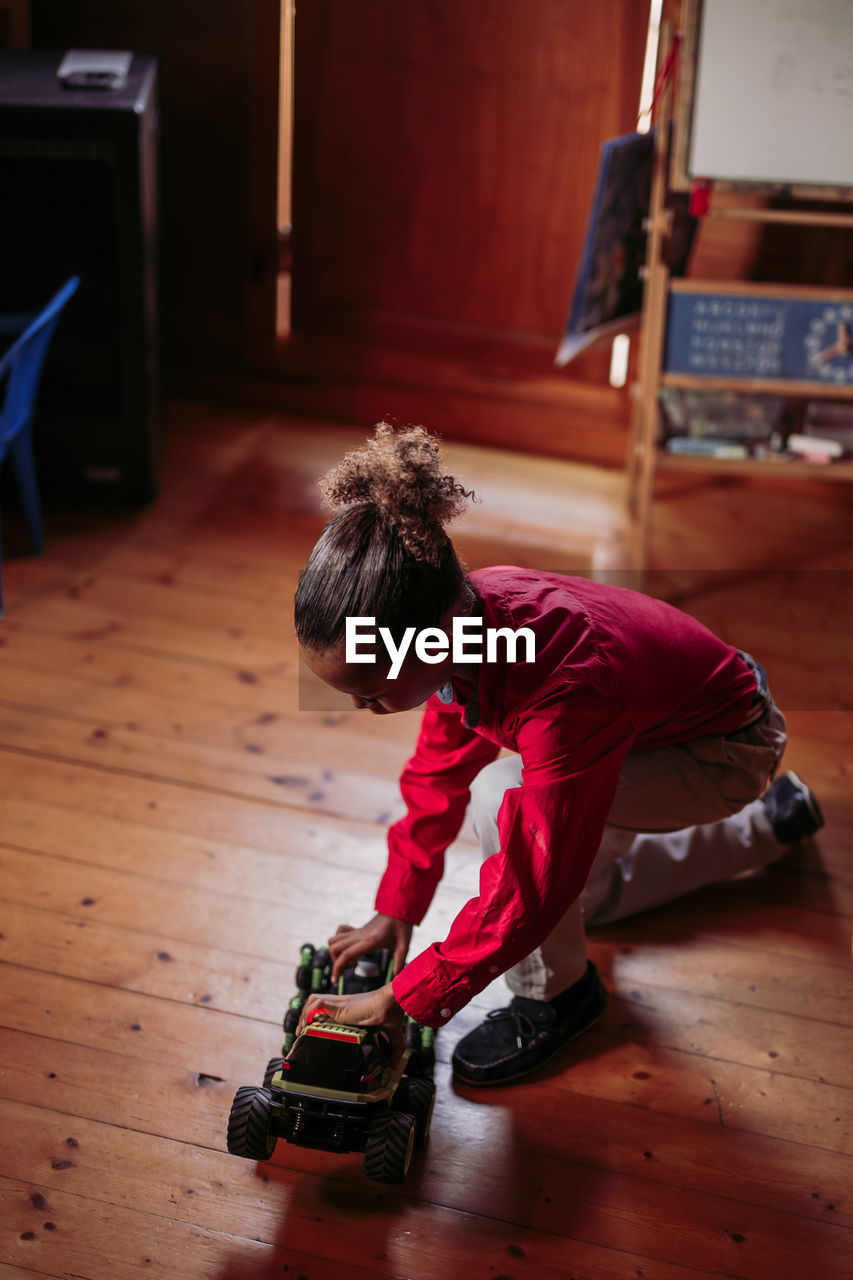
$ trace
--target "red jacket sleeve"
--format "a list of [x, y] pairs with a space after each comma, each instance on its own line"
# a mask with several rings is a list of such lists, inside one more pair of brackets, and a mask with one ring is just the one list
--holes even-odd
[[501, 848], [481, 865], [480, 892], [461, 909], [446, 938], [414, 958], [393, 980], [394, 997], [406, 1012], [419, 1021], [439, 1027], [490, 982], [539, 947], [581, 891], [596, 855], [624, 761], [636, 732], [627, 714], [601, 694], [601, 706], [591, 706], [589, 688], [574, 700], [571, 691], [561, 687], [539, 701], [518, 727], [517, 740], [523, 763], [522, 785], [505, 793], [498, 817]]
[[400, 785], [408, 813], [388, 830], [388, 863], [376, 896], [375, 910], [415, 924], [420, 923], [430, 904], [444, 869], [444, 853], [460, 829], [470, 797], [470, 784], [482, 768], [497, 756], [500, 747], [463, 726], [459, 705], [445, 705], [434, 695], [426, 705], [415, 753], [401, 774]]

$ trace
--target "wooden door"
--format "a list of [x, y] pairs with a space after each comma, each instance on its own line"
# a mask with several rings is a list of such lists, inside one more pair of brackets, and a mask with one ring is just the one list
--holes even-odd
[[[430, 0], [402, 3], [398, 0], [307, 0], [298, 7], [296, 22], [293, 331], [345, 336], [411, 351], [480, 358], [499, 356], [514, 370], [549, 371], [565, 317], [581, 247], [602, 140], [635, 128], [649, 7], [645, 0]], [[567, 378], [601, 381], [602, 356], [593, 356], [567, 371]]]

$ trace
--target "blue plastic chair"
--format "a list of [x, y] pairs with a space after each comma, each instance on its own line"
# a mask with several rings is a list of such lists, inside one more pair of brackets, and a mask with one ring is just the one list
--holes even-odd
[[[0, 334], [20, 334], [0, 359], [0, 395], [5, 381], [5, 394], [0, 412], [0, 466], [8, 452], [12, 459], [34, 553], [43, 551], [42, 518], [32, 445], [31, 427], [42, 366], [57, 322], [63, 309], [79, 285], [79, 277], [72, 276], [41, 312], [36, 314], [0, 316]], [[0, 617], [3, 612], [2, 589], [2, 549], [0, 549]]]

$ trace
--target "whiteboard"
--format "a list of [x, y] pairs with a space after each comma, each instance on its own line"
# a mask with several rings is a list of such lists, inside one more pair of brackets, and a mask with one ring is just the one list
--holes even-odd
[[694, 177], [733, 181], [853, 186], [853, 0], [703, 0], [700, 26], [688, 171]]

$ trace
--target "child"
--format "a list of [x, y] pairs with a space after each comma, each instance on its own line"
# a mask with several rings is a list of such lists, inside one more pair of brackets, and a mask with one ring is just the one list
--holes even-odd
[[[388, 832], [388, 864], [378, 889], [375, 916], [359, 930], [343, 925], [330, 940], [334, 977], [370, 949], [389, 946], [395, 957], [395, 978], [378, 992], [353, 997], [309, 997], [300, 1024], [320, 1003], [343, 1022], [386, 1026], [399, 1040], [403, 1010], [421, 1023], [439, 1027], [502, 972], [514, 998], [459, 1042], [452, 1057], [455, 1076], [472, 1085], [502, 1084], [528, 1074], [601, 1018], [608, 1000], [594, 965], [586, 959], [584, 925], [610, 922], [720, 879], [773, 862], [787, 844], [815, 833], [823, 821], [813, 794], [791, 773], [772, 781], [785, 745], [785, 725], [759, 665], [677, 609], [638, 593], [563, 575], [504, 566], [465, 573], [444, 528], [472, 495], [444, 472], [436, 440], [420, 426], [397, 432], [381, 423], [366, 447], [349, 455], [325, 477], [325, 495], [340, 512], [326, 525], [301, 576], [295, 600], [296, 632], [304, 662], [327, 684], [350, 695], [355, 706], [381, 716], [426, 703], [417, 746], [399, 781], [408, 812]], [[479, 893], [460, 910], [447, 936], [405, 964], [413, 926], [422, 920], [443, 872], [444, 851], [457, 834], [470, 801], [483, 856]], [[416, 653], [411, 637], [430, 627], [449, 637], [456, 622], [471, 636], [499, 632], [493, 649], [444, 650], [434, 630]], [[347, 618], [373, 619], [361, 641], [385, 627], [390, 648], [347, 648]], [[519, 633], [513, 654], [506, 633]]]

